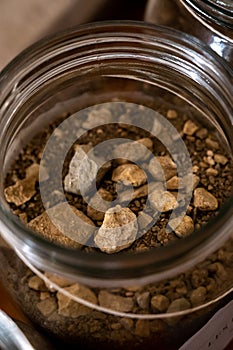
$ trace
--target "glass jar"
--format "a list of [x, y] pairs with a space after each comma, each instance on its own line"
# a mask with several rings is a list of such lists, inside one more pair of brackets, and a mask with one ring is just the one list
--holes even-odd
[[163, 1], [159, 0], [149, 0], [147, 6], [144, 17], [146, 21], [156, 24], [167, 25], [180, 30], [197, 37], [207, 44], [222, 57], [229, 62], [232, 67], [233, 64], [233, 5], [231, 0], [218, 1], [218, 0], [203, 1], [195, 0], [167, 0]]
[[[48, 38], [37, 43], [25, 51], [3, 70], [0, 79], [0, 138], [1, 142], [0, 161], [2, 171], [1, 182], [1, 216], [0, 227], [2, 236], [9, 246], [2, 242], [0, 252], [1, 280], [30, 319], [37, 323], [38, 327], [60, 341], [94, 347], [100, 343], [103, 347], [124, 348], [152, 348], [157, 344], [161, 349], [177, 347], [201, 327], [224, 301], [225, 297], [232, 291], [233, 282], [232, 275], [232, 195], [223, 205], [218, 215], [202, 228], [183, 238], [166, 245], [150, 249], [146, 247], [132, 253], [105, 254], [92, 250], [76, 249], [52, 242], [31, 230], [24, 215], [18, 216], [18, 209], [10, 208], [4, 195], [5, 179], [14, 160], [22, 154], [22, 149], [31, 142], [36, 142], [37, 134], [65, 114], [72, 116], [95, 106], [117, 105], [124, 109], [136, 108], [137, 116], [143, 110], [144, 119], [140, 117], [134, 127], [151, 128], [150, 111], [155, 112], [153, 121], [158, 123], [159, 117], [158, 111], [174, 115], [174, 105], [180, 116], [192, 116], [193, 120], [203, 126], [207, 137], [209, 129], [216, 135], [226, 153], [231, 159], [233, 146], [232, 119], [232, 72], [225, 62], [197, 39], [172, 29], [135, 22], [105, 22], [82, 26]], [[68, 131], [69, 139], [85, 127], [79, 116]], [[35, 154], [31, 154], [22, 161], [22, 168], [29, 165]], [[102, 124], [102, 114], [94, 119], [93, 128]], [[153, 308], [151, 298], [159, 296], [160, 306]], [[164, 142], [169, 146], [171, 135], [165, 132]], [[59, 145], [63, 142], [60, 138], [54, 152], [60, 153]], [[171, 147], [176, 148], [176, 137]], [[188, 139], [191, 145], [193, 140], [191, 135]], [[25, 176], [25, 171], [20, 176], [16, 181]], [[164, 134], [163, 128], [156, 135]], [[212, 148], [219, 141], [212, 141]], [[59, 138], [60, 130], [54, 135]]]

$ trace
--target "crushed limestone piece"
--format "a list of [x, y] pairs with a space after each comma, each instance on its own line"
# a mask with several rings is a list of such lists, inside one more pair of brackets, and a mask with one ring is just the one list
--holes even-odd
[[110, 254], [118, 252], [128, 247], [133, 243], [136, 238], [138, 230], [138, 227], [136, 215], [128, 208], [122, 208], [119, 204], [117, 206], [106, 211], [103, 223], [96, 235], [94, 239], [95, 243], [100, 249], [102, 251]]
[[192, 120], [189, 120], [185, 122], [183, 129], [184, 134], [189, 135], [187, 136], [192, 136], [199, 128]]
[[182, 220], [179, 224], [179, 218], [176, 218], [169, 221], [169, 225], [173, 230], [176, 234], [177, 236], [181, 238], [192, 233], [194, 230], [194, 224], [193, 220], [190, 216], [186, 215], [182, 218]]
[[160, 312], [166, 312], [170, 304], [169, 298], [164, 295], [159, 294], [154, 296], [151, 299], [151, 304], [152, 308], [159, 311]]
[[17, 206], [19, 206], [27, 202], [36, 194], [35, 185], [38, 180], [39, 174], [39, 164], [32, 164], [31, 166], [27, 168], [26, 172], [26, 176], [24, 179], [16, 181], [14, 185], [7, 187], [4, 191], [6, 199], [8, 202], [13, 203]]
[[145, 183], [147, 179], [145, 174], [137, 165], [133, 164], [124, 164], [119, 166], [115, 169], [114, 170], [112, 174], [112, 180], [116, 182], [120, 181], [127, 185], [127, 184], [131, 183], [133, 187], [134, 186], [137, 187], [142, 185], [145, 184]]
[[215, 154], [214, 157], [215, 162], [220, 164], [223, 165], [227, 165], [225, 164], [229, 161], [228, 160], [224, 155], [219, 154]]
[[203, 188], [199, 187], [201, 188], [196, 188], [194, 191], [194, 206], [199, 209], [203, 211], [208, 211], [208, 210], [212, 211], [217, 209], [218, 207], [218, 201], [215, 196]]
[[174, 195], [168, 191], [156, 190], [149, 195], [149, 200], [152, 208], [153, 208], [161, 212], [167, 212], [174, 209], [178, 207], [178, 203]]
[[43, 316], [47, 317], [53, 313], [57, 308], [56, 302], [54, 298], [50, 297], [51, 298], [46, 298], [46, 299], [39, 302], [36, 306]]
[[[142, 138], [142, 139], [132, 142], [126, 142], [116, 146], [113, 153], [116, 159], [117, 158], [123, 158], [118, 156], [122, 154], [123, 153], [124, 154], [124, 158], [133, 162], [136, 162], [140, 160], [144, 160], [148, 158], [152, 149], [153, 143], [149, 138]], [[145, 146], [147, 148], [142, 147], [141, 145]]]
[[[93, 160], [89, 159], [87, 155], [81, 145], [80, 147], [76, 146], [75, 153], [69, 165], [69, 171], [64, 180], [64, 187], [65, 191], [70, 192], [76, 194], [80, 194], [80, 190], [84, 193], [88, 192], [91, 188], [96, 179], [96, 177], [98, 170], [98, 165]], [[82, 188], [80, 189], [80, 185]]]
[[[72, 206], [70, 206], [66, 203], [61, 203], [44, 212], [40, 215], [34, 219], [29, 222], [28, 226], [34, 230], [53, 243], [55, 243], [74, 248], [80, 248], [90, 238], [94, 231], [95, 227], [94, 223], [81, 211]], [[88, 224], [90, 226], [83, 228], [82, 225], [77, 225], [77, 222], [74, 221], [69, 211], [69, 208], [73, 210], [73, 211], [81, 221]], [[53, 218], [56, 225], [51, 221], [50, 216]]]
[[[151, 174], [155, 179], [160, 180], [162, 181], [164, 177], [166, 180], [167, 181], [168, 180], [177, 174], [177, 169], [176, 165], [168, 155], [165, 156], [159, 156], [155, 158], [152, 158], [149, 164], [148, 169]], [[163, 175], [162, 177], [161, 170], [159, 169], [156, 161], [158, 161], [162, 169]]]
[[[86, 306], [76, 302], [67, 296], [63, 294], [60, 292], [57, 293], [58, 305], [58, 314], [66, 317], [70, 317], [73, 318], [88, 314], [92, 312], [92, 309]], [[77, 284], [75, 284], [65, 288], [63, 289], [73, 295], [90, 302], [93, 304], [97, 304], [97, 299], [95, 295], [90, 289], [85, 286]]]
[[134, 306], [134, 302], [132, 297], [124, 297], [110, 293], [104, 290], [101, 290], [99, 293], [98, 298], [100, 306], [108, 308], [116, 311], [123, 312], [131, 312]]

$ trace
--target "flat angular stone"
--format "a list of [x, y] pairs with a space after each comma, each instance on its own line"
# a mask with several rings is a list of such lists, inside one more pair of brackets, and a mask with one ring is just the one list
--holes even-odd
[[[124, 158], [133, 162], [136, 162], [140, 160], [145, 160], [150, 156], [150, 152], [152, 149], [153, 144], [150, 138], [142, 138], [142, 139], [132, 142], [127, 142], [117, 145], [116, 146], [113, 153], [116, 159], [117, 158], [122, 158], [122, 154], [124, 154]], [[142, 145], [146, 147], [146, 149], [141, 146]]]
[[178, 203], [174, 195], [168, 191], [156, 190], [149, 195], [149, 199], [151, 207], [161, 212], [167, 212], [174, 209], [178, 207]]
[[108, 308], [112, 310], [118, 311], [121, 312], [131, 312], [134, 306], [134, 302], [132, 297], [124, 297], [107, 292], [108, 291], [101, 290], [98, 296], [98, 298], [100, 306]]
[[115, 169], [114, 170], [112, 174], [112, 180], [116, 182], [120, 181], [127, 185], [129, 182], [132, 186], [137, 187], [142, 185], [145, 184], [145, 183], [147, 179], [145, 174], [137, 165], [133, 164], [124, 164], [119, 166]]
[[221, 164], [221, 165], [225, 165], [228, 161], [228, 159], [223, 155], [219, 154], [215, 154], [214, 157], [215, 162]]
[[94, 239], [95, 243], [100, 249], [100, 250], [109, 254], [118, 252], [130, 246], [135, 240], [137, 235], [138, 229], [137, 219], [135, 214], [128, 208], [122, 208], [119, 204], [117, 206], [108, 210], [105, 214], [104, 220], [102, 225], [96, 235]]
[[199, 187], [201, 188], [196, 188], [194, 191], [194, 206], [200, 210], [203, 211], [213, 211], [217, 209], [218, 207], [218, 201], [215, 196], [214, 196], [209, 192], [203, 188]]
[[4, 191], [6, 199], [8, 202], [13, 203], [17, 206], [19, 206], [27, 202], [36, 194], [35, 185], [38, 180], [39, 174], [39, 164], [32, 164], [26, 171], [26, 176], [23, 180], [18, 180], [14, 185], [7, 187]]
[[[67, 296], [60, 292], [57, 293], [58, 305], [58, 314], [67, 317], [75, 318], [81, 316], [86, 315], [92, 312], [92, 309], [73, 300]], [[75, 284], [65, 288], [63, 289], [73, 295], [90, 302], [93, 304], [97, 304], [97, 299], [94, 293], [88, 288], [84, 286], [77, 284]]]
[[82, 127], [85, 129], [91, 129], [95, 127], [99, 126], [102, 124], [108, 124], [111, 122], [112, 118], [112, 114], [109, 108], [106, 107], [108, 106], [102, 106], [99, 108], [93, 107], [90, 111], [87, 118], [85, 122], [83, 122]]
[[[67, 207], [67, 203], [61, 203], [49, 209], [34, 219], [30, 221], [28, 225], [29, 227], [39, 233], [45, 238], [54, 243], [55, 243], [75, 248], [79, 248], [88, 241], [88, 240], [92, 235], [94, 231], [95, 227], [94, 223], [81, 211], [72, 206], [69, 206], [81, 221], [88, 224], [87, 230], [82, 227], [82, 225], [78, 225], [73, 219], [70, 214]], [[51, 220], [49, 214], [53, 218], [56, 223], [56, 226]]]
[[178, 237], [183, 237], [190, 234], [194, 231], [194, 224], [193, 219], [189, 216], [185, 215], [182, 219], [182, 220], [179, 224], [179, 218], [176, 218], [169, 221], [169, 226], [171, 227]]
[[[168, 180], [177, 174], [177, 169], [176, 165], [168, 155], [164, 156], [159, 156], [155, 158], [152, 158], [149, 164], [148, 169], [151, 174], [154, 178], [154, 179], [162, 181], [165, 177], [166, 182]], [[158, 168], [157, 162], [155, 161], [158, 161], [162, 169], [163, 175], [162, 177], [161, 171]]]
[[89, 159], [87, 155], [81, 146], [76, 146], [75, 153], [69, 165], [69, 171], [64, 180], [64, 187], [65, 191], [70, 192], [76, 194], [80, 194], [81, 189], [83, 193], [88, 192], [92, 187], [95, 181], [98, 170], [98, 165], [93, 160]]

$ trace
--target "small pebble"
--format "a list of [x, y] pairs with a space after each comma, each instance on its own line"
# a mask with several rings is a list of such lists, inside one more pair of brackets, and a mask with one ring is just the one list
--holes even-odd
[[170, 302], [168, 298], [164, 295], [154, 295], [151, 300], [151, 304], [152, 308], [159, 311], [160, 312], [166, 312], [170, 304]]
[[212, 211], [217, 209], [218, 207], [218, 201], [211, 193], [207, 191], [203, 188], [196, 188], [194, 191], [194, 206], [200, 210], [203, 211], [208, 211], [208, 210]]
[[216, 163], [218, 163], [222, 165], [227, 165], [225, 164], [229, 161], [228, 160], [224, 155], [219, 154], [215, 154], [214, 157], [214, 161], [215, 159]]
[[197, 131], [199, 127], [191, 120], [188, 120], [184, 125], [183, 130], [184, 134], [191, 136]]
[[137, 187], [142, 185], [145, 184], [145, 183], [147, 179], [145, 174], [143, 170], [140, 169], [137, 165], [133, 164], [123, 164], [114, 169], [112, 175], [112, 180], [116, 182], [120, 181], [126, 185], [132, 184], [130, 185]]

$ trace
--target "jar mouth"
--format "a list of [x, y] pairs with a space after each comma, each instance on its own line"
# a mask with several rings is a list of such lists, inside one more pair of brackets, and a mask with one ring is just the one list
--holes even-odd
[[[232, 214], [233, 202], [232, 197], [223, 207], [218, 216], [201, 230], [192, 235], [185, 238], [170, 245], [144, 252], [129, 255], [123, 254], [112, 256], [96, 253], [87, 253], [58, 246], [50, 243], [30, 230], [13, 215], [9, 211], [3, 198], [1, 205], [1, 220], [0, 227], [4, 237], [18, 250], [27, 256], [31, 262], [40, 267], [47, 265], [49, 270], [56, 271], [59, 267], [63, 274], [74, 276], [78, 275], [79, 279], [99, 280], [108, 279], [119, 285], [119, 281], [127, 281], [131, 284], [138, 279], [145, 283], [169, 277], [178, 273], [181, 266], [187, 268], [212, 252], [225, 240], [229, 237], [229, 228], [232, 224]], [[130, 39], [142, 40], [139, 46], [150, 41], [154, 50], [158, 49], [170, 51], [167, 60], [171, 60], [171, 65], [178, 65], [179, 59], [187, 60], [189, 65], [194, 64], [197, 71], [192, 79], [200, 79], [205, 69], [210, 70], [211, 77], [216, 83], [216, 75], [220, 80], [221, 87], [224, 82], [220, 78], [223, 72], [229, 76], [228, 85], [223, 87], [229, 107], [228, 111], [232, 110], [230, 90], [232, 76], [232, 72], [220, 57], [216, 55], [197, 39], [168, 28], [144, 24], [140, 22], [116, 21], [117, 22], [97, 23], [82, 26], [48, 38], [37, 43], [17, 57], [1, 74], [0, 81], [1, 93], [0, 97], [2, 108], [0, 124], [7, 125], [6, 117], [9, 116], [9, 98], [18, 87], [20, 82], [25, 85], [30, 76], [30, 70], [37, 70], [35, 64], [39, 62], [43, 66], [46, 62], [46, 55], [50, 58], [60, 50], [68, 51], [70, 46], [77, 41], [82, 42], [84, 46], [90, 44], [90, 40], [94, 40], [97, 51], [100, 40], [100, 33], [113, 37], [117, 40], [117, 33]], [[0, 153], [0, 163], [4, 158], [3, 149]], [[177, 62], [172, 56], [177, 55]], [[2, 130], [0, 136], [4, 137]]]
[[180, 0], [187, 8], [187, 9], [191, 11], [199, 17], [203, 19], [203, 25], [207, 25], [208, 22], [218, 26], [218, 30], [220, 34], [228, 28], [227, 37], [232, 43], [233, 37], [232, 31], [233, 29], [232, 17], [233, 15], [233, 4], [231, 0], [203, 0], [205, 1], [199, 0]]

